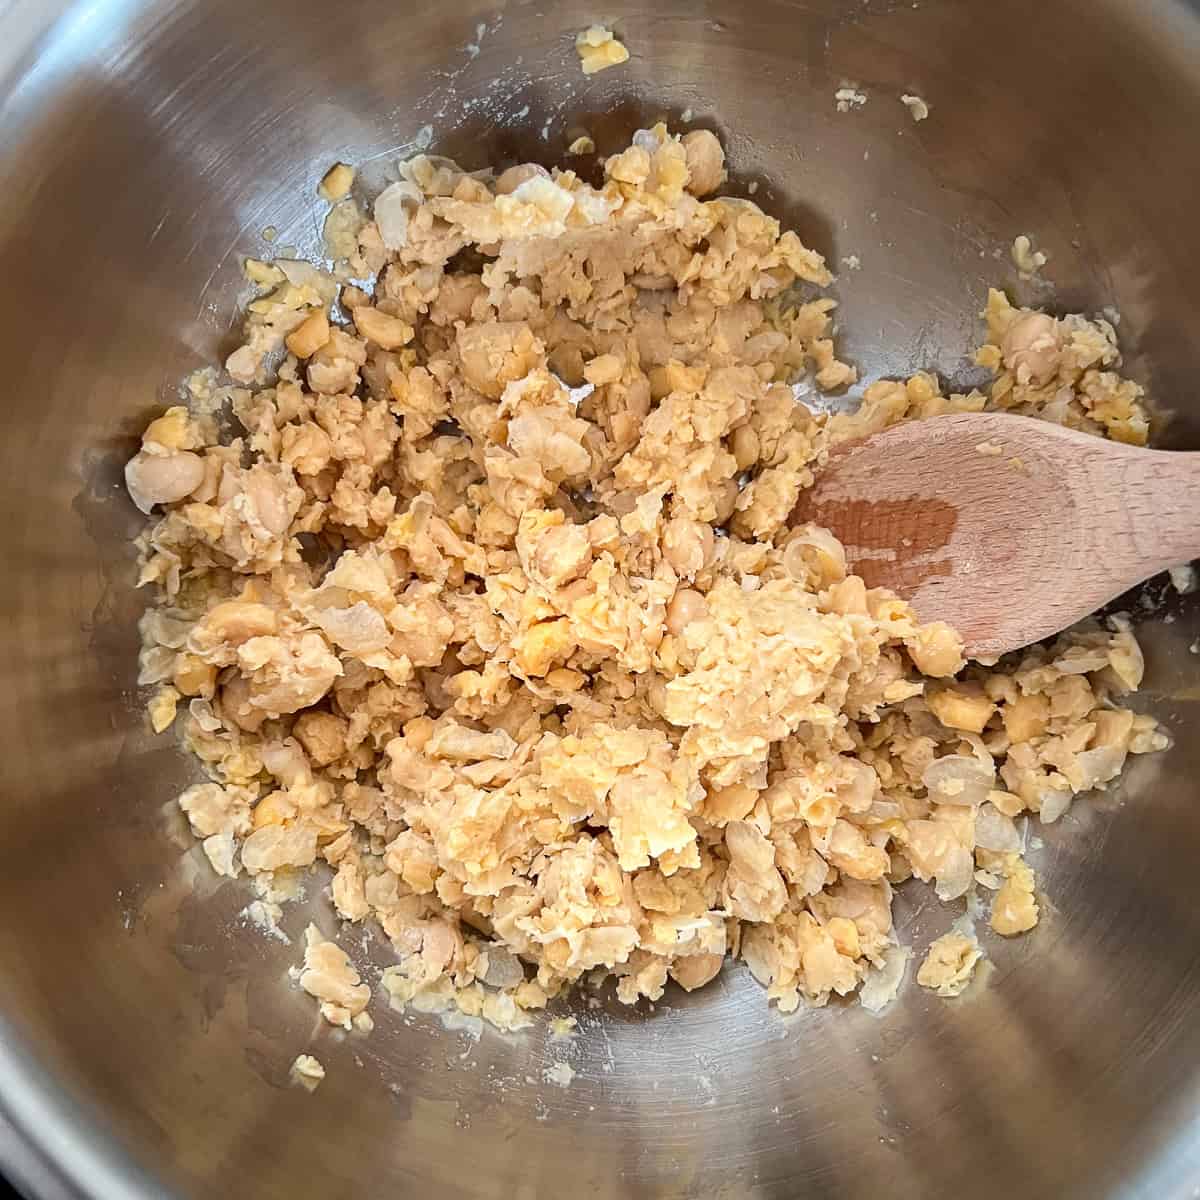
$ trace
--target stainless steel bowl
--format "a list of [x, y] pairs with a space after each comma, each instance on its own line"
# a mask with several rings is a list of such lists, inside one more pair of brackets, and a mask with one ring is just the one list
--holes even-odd
[[[467, 1034], [385, 1011], [373, 1036], [344, 1039], [320, 1023], [286, 975], [298, 951], [244, 926], [242, 886], [213, 880], [170, 803], [192, 772], [168, 739], [150, 739], [136, 701], [132, 538], [140, 524], [118, 481], [139, 429], [189, 372], [230, 346], [242, 255], [265, 252], [264, 226], [303, 251], [316, 244], [315, 182], [335, 156], [378, 171], [431, 129], [435, 148], [471, 165], [559, 157], [576, 126], [591, 130], [603, 152], [661, 114], [720, 129], [731, 151], [734, 191], [755, 196], [832, 259], [861, 258], [840, 284], [846, 350], [868, 376], [935, 364], [964, 377], [987, 282], [1017, 284], [1005, 248], [1027, 231], [1049, 252], [1054, 292], [1017, 291], [1063, 308], [1117, 306], [1132, 372], [1159, 398], [1163, 445], [1200, 445], [1194, 383], [1200, 322], [1200, 9], [1181, 0], [657, 0], [653, 4], [458, 0], [8, 0], [0, 5], [0, 338], [2, 342], [0, 713], [0, 1101], [46, 1191], [101, 1197], [732, 1197], [1183, 1197], [1200, 1195], [1200, 837], [1199, 608], [1153, 584], [1142, 624], [1150, 665], [1146, 702], [1178, 739], [1170, 753], [1138, 761], [1119, 794], [1077, 804], [1038, 853], [1046, 916], [1032, 937], [989, 946], [994, 970], [973, 995], [949, 1004], [912, 989], [878, 1020], [853, 1005], [781, 1018], [739, 967], [691, 998], [672, 992], [650, 1012], [579, 1002], [580, 1036]], [[595, 19], [613, 21], [634, 54], [628, 66], [585, 80], [570, 35]], [[920, 947], [950, 920], [913, 891], [903, 899], [902, 930]], [[312, 1047], [330, 1074], [314, 1097], [286, 1086], [288, 1063]], [[862, 111], [837, 114], [832, 94], [846, 80], [869, 92]], [[922, 94], [933, 116], [915, 125], [897, 97]], [[566, 1090], [542, 1077], [560, 1059], [578, 1072]], [[360, 955], [378, 965], [388, 956], [377, 938]]]

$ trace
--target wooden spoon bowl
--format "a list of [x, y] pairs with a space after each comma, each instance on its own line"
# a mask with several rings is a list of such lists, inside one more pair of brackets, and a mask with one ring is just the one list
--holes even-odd
[[960, 632], [971, 657], [994, 657], [1048, 637], [1075, 623], [1137, 583], [1200, 552], [1200, 453], [1163, 452], [1125, 445], [1032, 418], [996, 413], [952, 415], [901, 423], [868, 438], [836, 447], [798, 507], [799, 518], [829, 528], [845, 545], [849, 567], [871, 586], [888, 587], [910, 601], [922, 621], [945, 620]]

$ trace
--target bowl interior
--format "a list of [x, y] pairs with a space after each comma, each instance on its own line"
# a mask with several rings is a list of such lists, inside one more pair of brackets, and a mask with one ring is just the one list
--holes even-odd
[[[0, 591], [0, 798], [1, 1105], [79, 1194], [280, 1197], [371, 1195], [668, 1197], [1009, 1196], [1193, 1195], [1200, 1178], [1196, 1111], [1200, 925], [1192, 881], [1200, 855], [1198, 607], [1157, 580], [1129, 599], [1149, 657], [1145, 703], [1177, 739], [1169, 752], [1136, 762], [1119, 791], [1077, 803], [1033, 857], [1046, 898], [1042, 927], [1018, 942], [989, 941], [990, 979], [949, 1005], [911, 987], [879, 1018], [851, 1005], [781, 1017], [740, 967], [707, 990], [630, 1012], [603, 995], [573, 1000], [579, 1036], [555, 1041], [544, 1023], [518, 1036], [447, 1028], [439, 1017], [397, 1016], [377, 1000], [373, 1035], [346, 1038], [324, 1025], [288, 977], [306, 920], [337, 924], [319, 892], [284, 918], [291, 945], [265, 937], [242, 918], [247, 889], [212, 876], [172, 803], [194, 772], [170, 738], [150, 738], [137, 698], [133, 538], [142, 526], [119, 482], [140, 430], [190, 372], [223, 356], [236, 335], [242, 257], [270, 253], [265, 227], [305, 254], [318, 246], [317, 180], [334, 158], [361, 164], [370, 180], [425, 143], [471, 167], [535, 160], [553, 165], [584, 128], [607, 154], [656, 118], [719, 130], [731, 155], [732, 193], [753, 198], [843, 269], [838, 287], [844, 352], [866, 380], [928, 367], [966, 383], [988, 284], [1061, 311], [1116, 309], [1129, 370], [1156, 398], [1160, 445], [1200, 448], [1200, 408], [1192, 400], [1199, 290], [1200, 14], [1181, 1], [804, 0], [611, 2], [601, 14], [579, 3], [271, 0], [26, 0], [0, 15], [0, 115], [7, 145], [0, 162], [0, 341], [6, 384], [0, 469], [6, 584]], [[572, 36], [602, 15], [633, 52], [626, 67], [585, 79]], [[903, 891], [900, 932], [920, 949], [953, 919], [918, 889]], [[1026, 232], [1050, 255], [1048, 288], [1018, 280], [1007, 247]], [[313, 1097], [286, 1085], [291, 1059], [312, 1048], [329, 1072]], [[390, 961], [382, 934], [346, 943], [371, 974]], [[870, 96], [862, 110], [838, 114], [833, 93], [851, 81]], [[906, 91], [928, 99], [932, 117], [915, 125], [898, 99]], [[543, 1076], [559, 1060], [577, 1072], [565, 1090]]]

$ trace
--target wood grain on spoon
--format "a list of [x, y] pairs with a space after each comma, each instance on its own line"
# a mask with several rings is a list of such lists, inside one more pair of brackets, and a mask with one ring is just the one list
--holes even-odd
[[994, 657], [1060, 632], [1149, 576], [1200, 555], [1200, 453], [1165, 452], [1132, 447], [1028, 417], [990, 413], [952, 415], [902, 423], [862, 440], [836, 447], [797, 509], [800, 519], [828, 527], [845, 545], [849, 567], [870, 585], [888, 587], [910, 601], [922, 621], [944, 620], [959, 630], [971, 657]]

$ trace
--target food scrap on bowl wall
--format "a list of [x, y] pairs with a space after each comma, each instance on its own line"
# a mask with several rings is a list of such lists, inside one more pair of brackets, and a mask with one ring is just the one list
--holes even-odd
[[837, 89], [834, 96], [836, 109], [840, 113], [845, 113], [864, 107], [868, 100], [866, 93], [858, 89], [857, 85], [847, 83]]
[[1048, 256], [1042, 251], [1033, 249], [1033, 240], [1027, 234], [1020, 234], [1014, 240], [1011, 251], [1011, 258], [1018, 270], [1019, 276], [1022, 280], [1030, 280], [1038, 276], [1042, 268], [1048, 261]]
[[968, 986], [977, 964], [982, 959], [983, 953], [975, 936], [957, 932], [950, 932], [936, 939], [931, 945], [918, 971], [917, 981], [921, 986], [934, 991], [939, 997], [950, 998], [959, 996]]
[[314, 1092], [326, 1076], [325, 1068], [314, 1056], [307, 1054], [300, 1054], [293, 1062], [290, 1073], [293, 1081], [309, 1092]]
[[626, 47], [617, 39], [611, 31], [601, 26], [593, 25], [576, 36], [576, 48], [584, 75], [591, 75], [628, 61], [629, 53]]

